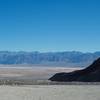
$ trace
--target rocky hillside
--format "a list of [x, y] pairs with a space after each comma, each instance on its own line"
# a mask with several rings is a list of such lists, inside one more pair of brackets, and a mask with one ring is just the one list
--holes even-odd
[[52, 81], [67, 82], [79, 81], [80, 82], [100, 82], [100, 58], [98, 59], [97, 60], [92, 63], [94, 64], [92, 64], [88, 67], [82, 70], [78, 70], [68, 73], [58, 73], [56, 74], [52, 77], [49, 79]]

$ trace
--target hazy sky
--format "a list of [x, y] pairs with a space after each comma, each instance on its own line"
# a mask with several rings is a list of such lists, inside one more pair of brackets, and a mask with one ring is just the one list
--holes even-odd
[[0, 50], [9, 50], [13, 51], [17, 50], [30, 51], [71, 51], [75, 50], [78, 51], [89, 52], [100, 51], [100, 0], [0, 0]]

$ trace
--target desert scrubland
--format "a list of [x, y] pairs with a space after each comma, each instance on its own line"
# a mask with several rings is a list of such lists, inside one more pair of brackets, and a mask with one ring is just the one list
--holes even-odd
[[50, 86], [44, 85], [46, 86], [40, 85], [31, 85], [33, 86], [29, 85], [31, 86], [0, 86], [0, 100], [100, 100], [100, 86], [98, 85], [76, 85], [78, 86], [74, 85], [48, 85]]
[[[51, 68], [47, 67], [43, 68], [44, 67], [40, 68], [26, 68], [22, 67], [18, 68], [17, 67], [13, 68], [6, 68], [8, 67], [2, 68], [1, 66], [0, 71], [0, 83], [4, 82], [5, 84], [6, 82], [11, 83], [6, 85], [4, 84], [0, 85], [0, 100], [100, 100], [100, 85], [86, 85], [88, 84], [82, 85], [83, 84], [82, 82], [80, 86], [80, 83], [75, 83], [76, 85], [72, 85], [75, 84], [73, 82], [71, 86], [70, 83], [67, 83], [67, 85], [56, 85], [56, 83], [52, 84], [54, 85], [49, 85], [47, 81], [46, 83], [44, 82], [54, 74], [58, 72], [69, 72], [77, 69], [79, 68], [57, 68], [59, 67]], [[13, 84], [14, 82], [17, 83], [18, 81], [23, 82], [25, 82], [26, 83], [22, 85], [22, 84], [19, 85]], [[36, 84], [34, 85], [27, 85], [27, 81], [29, 83]], [[33, 80], [39, 80], [38, 84], [33, 82], [37, 82]], [[40, 79], [41, 81], [42, 79], [42, 85], [41, 83]]]

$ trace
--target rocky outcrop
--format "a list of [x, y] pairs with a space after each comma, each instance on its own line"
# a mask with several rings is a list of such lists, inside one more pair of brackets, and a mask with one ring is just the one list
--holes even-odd
[[100, 82], [100, 58], [98, 59], [97, 60], [92, 63], [94, 64], [92, 64], [88, 67], [84, 69], [80, 70], [72, 71], [74, 72], [64, 73], [58, 73], [54, 75], [54, 76], [49, 79], [49, 80], [53, 81], [64, 82], [75, 82], [73, 81], [80, 82]]

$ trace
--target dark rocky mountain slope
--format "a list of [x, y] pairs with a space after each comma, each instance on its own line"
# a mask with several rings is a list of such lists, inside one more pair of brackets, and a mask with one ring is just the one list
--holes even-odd
[[72, 71], [74, 72], [64, 73], [58, 73], [54, 75], [54, 76], [49, 79], [49, 80], [53, 81], [66, 82], [75, 82], [73, 81], [81, 82], [100, 82], [100, 58], [97, 59], [97, 60], [92, 63], [94, 64], [92, 64], [88, 67], [84, 69], [80, 70]]

